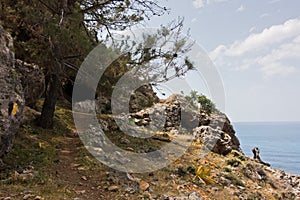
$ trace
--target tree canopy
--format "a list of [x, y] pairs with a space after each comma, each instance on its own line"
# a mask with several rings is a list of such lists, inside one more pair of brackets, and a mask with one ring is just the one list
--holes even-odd
[[[61, 93], [62, 84], [69, 80], [73, 79], [81, 63], [90, 50], [97, 45], [101, 43], [106, 45], [106, 36], [113, 39], [113, 31], [129, 29], [144, 22], [154, 16], [160, 16], [168, 12], [168, 9], [160, 5], [158, 1], [148, 0], [64, 0], [57, 1], [47, 0], [2, 0], [0, 10], [0, 18], [1, 24], [13, 35], [16, 57], [25, 61], [35, 63], [44, 67], [46, 76], [47, 86], [45, 93], [45, 99], [40, 120], [40, 125], [45, 128], [51, 128], [53, 124], [53, 119], [56, 102]], [[188, 44], [186, 38], [180, 36], [182, 29], [182, 19], [169, 25], [163, 26], [154, 35], [145, 35], [143, 43], [135, 44], [122, 44], [111, 49], [114, 51], [120, 51], [131, 52], [117, 60], [110, 69], [117, 69], [116, 77], [119, 77], [134, 66], [142, 65], [140, 72], [141, 77], [145, 74], [145, 70], [154, 76], [158, 77], [156, 81], [165, 81], [182, 75], [187, 71], [192, 69], [192, 64], [188, 58], [179, 56], [189, 50], [191, 44]], [[164, 45], [171, 40], [173, 41], [171, 51], [162, 51]], [[158, 65], [149, 64], [157, 61]], [[109, 72], [109, 76], [115, 73]]]

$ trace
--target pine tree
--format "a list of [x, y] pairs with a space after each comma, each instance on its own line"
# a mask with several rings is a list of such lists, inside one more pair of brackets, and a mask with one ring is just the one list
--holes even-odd
[[[52, 128], [53, 124], [53, 119], [56, 103], [61, 93], [62, 83], [76, 74], [78, 67], [90, 50], [98, 44], [103, 42], [104, 35], [108, 34], [108, 36], [113, 37], [111, 33], [114, 30], [124, 30], [141, 23], [153, 16], [159, 16], [169, 11], [164, 7], [160, 6], [157, 1], [149, 0], [126, 0], [122, 1], [118, 0], [62, 0], [58, 1], [48, 0], [2, 0], [0, 10], [0, 20], [4, 27], [11, 32], [14, 39], [16, 57], [28, 62], [33, 62], [45, 68], [46, 82], [47, 87], [45, 93], [45, 98], [40, 119], [40, 125], [44, 128]], [[174, 52], [159, 52], [149, 48], [138, 48], [135, 53], [141, 53], [142, 57], [138, 58], [131, 56], [121, 58], [116, 66], [121, 73], [115, 73], [115, 76], [119, 77], [128, 70], [128, 63], [132, 67], [148, 62], [152, 59], [163, 57], [167, 64], [165, 70], [155, 74], [162, 77], [161, 81], [176, 77], [183, 74], [188, 70], [192, 69], [192, 65], [186, 57], [179, 68], [175, 61], [178, 51], [187, 50], [189, 46], [184, 46], [185, 40], [180, 38], [176, 35], [167, 27], [162, 27], [161, 31], [154, 38], [149, 36], [144, 41], [153, 43], [162, 37], [177, 37], [174, 46]], [[180, 33], [182, 26], [182, 21], [179, 21], [176, 25], [172, 25], [173, 30], [177, 29]], [[168, 71], [171, 69], [176, 72], [168, 77]], [[148, 71], [154, 70], [149, 67]]]

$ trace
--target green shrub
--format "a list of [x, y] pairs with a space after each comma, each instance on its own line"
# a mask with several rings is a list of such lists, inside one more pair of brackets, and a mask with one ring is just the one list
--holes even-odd
[[245, 161], [246, 159], [245, 155], [242, 153], [236, 150], [232, 150], [231, 153], [236, 157], [242, 161]]
[[227, 172], [232, 172], [232, 169], [228, 167], [224, 167], [224, 171]]
[[241, 163], [242, 165], [242, 161], [238, 158], [233, 158], [228, 160], [227, 159], [227, 164], [234, 167], [238, 167]]
[[238, 177], [231, 173], [227, 173], [229, 174], [225, 174], [224, 177], [232, 182], [232, 184], [239, 186], [245, 187], [245, 185]]
[[200, 109], [206, 111], [208, 114], [213, 113], [218, 111], [214, 103], [208, 98], [203, 94], [201, 94], [199, 95], [197, 91], [193, 90], [192, 89], [189, 96], [186, 96], [186, 99], [192, 104], [196, 106], [199, 104], [201, 105]]

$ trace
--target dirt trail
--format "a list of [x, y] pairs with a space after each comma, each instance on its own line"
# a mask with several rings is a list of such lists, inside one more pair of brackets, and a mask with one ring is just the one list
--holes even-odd
[[97, 177], [102, 178], [102, 173], [93, 174], [93, 169], [87, 169], [81, 164], [80, 157], [80, 149], [82, 149], [82, 145], [81, 140], [77, 137], [65, 137], [64, 141], [58, 145], [57, 149], [58, 159], [54, 161], [55, 163], [51, 169], [50, 168], [50, 173], [55, 181], [67, 192], [76, 192], [76, 198], [85, 199], [108, 199], [104, 195], [105, 191], [101, 187], [99, 182], [94, 180]]

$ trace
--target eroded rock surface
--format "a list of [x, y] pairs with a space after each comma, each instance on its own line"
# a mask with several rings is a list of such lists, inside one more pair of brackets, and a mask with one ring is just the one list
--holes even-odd
[[0, 159], [4, 157], [11, 149], [12, 145], [12, 141], [19, 127], [20, 121], [22, 117], [22, 112], [25, 100], [24, 99], [23, 91], [21, 83], [18, 74], [15, 70], [14, 63], [14, 53], [12, 52], [13, 44], [11, 36], [0, 25], [0, 86], [0, 131]]
[[131, 114], [132, 121], [139, 126], [158, 126], [158, 130], [174, 133], [179, 133], [194, 134], [196, 140], [202, 142], [205, 146], [205, 147], [214, 152], [219, 154], [226, 155], [233, 150], [237, 150], [240, 151], [240, 143], [230, 122], [226, 115], [221, 112], [209, 114], [204, 111], [200, 111], [191, 105], [180, 95], [172, 95], [167, 99], [161, 101], [150, 108], [147, 108]]
[[26, 105], [31, 107], [35, 105], [37, 101], [41, 98], [45, 90], [45, 75], [44, 77], [43, 69], [39, 66], [34, 64], [30, 64], [23, 61], [17, 59], [15, 63], [15, 69], [18, 74], [19, 74], [24, 92], [24, 94]]

